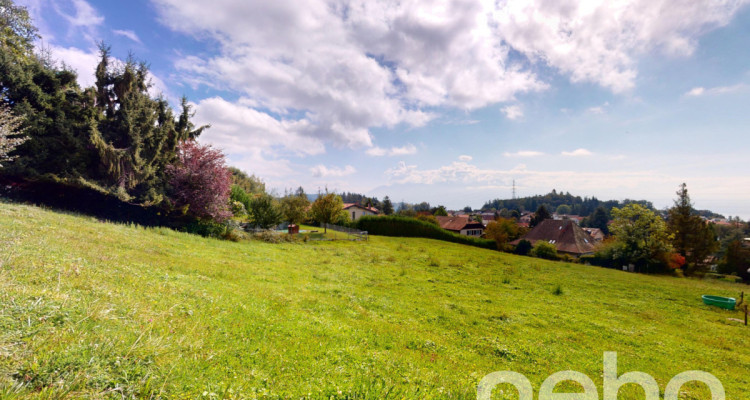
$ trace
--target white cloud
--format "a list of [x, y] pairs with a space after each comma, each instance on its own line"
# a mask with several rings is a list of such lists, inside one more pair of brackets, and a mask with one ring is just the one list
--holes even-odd
[[610, 105], [608, 104], [610, 103], [606, 102], [599, 106], [598, 106], [591, 107], [586, 110], [588, 113], [599, 115], [606, 113], [606, 108]]
[[636, 61], [638, 57], [653, 51], [660, 51], [671, 55], [686, 56], [691, 55], [697, 44], [698, 37], [708, 31], [728, 24], [737, 11], [748, 0], [652, 0], [596, 1], [579, 2], [572, 0], [549, 1], [545, 0], [517, 1], [510, 0], [495, 11], [496, 31], [510, 46], [528, 56], [533, 60], [546, 63], [570, 76], [573, 82], [593, 82], [619, 93], [634, 87], [637, 71]]
[[[312, 0], [243, 1], [217, 0], [208, 5], [201, 0], [153, 0], [163, 25], [201, 40], [212, 39], [219, 43], [216, 55], [187, 55], [175, 63], [181, 81], [194, 87], [203, 86], [227, 91], [253, 102], [255, 110], [270, 111], [278, 121], [302, 121], [309, 126], [306, 134], [327, 143], [355, 148], [372, 148], [372, 129], [402, 125], [420, 127], [430, 122], [446, 107], [469, 111], [502, 102], [513, 102], [518, 94], [544, 90], [549, 86], [537, 77], [538, 64], [546, 64], [562, 72], [575, 82], [592, 82], [620, 93], [633, 87], [637, 73], [637, 58], [654, 51], [677, 55], [691, 55], [698, 38], [707, 31], [727, 24], [745, 0], [682, 0], [677, 3], [666, 0], [626, 0], [618, 2], [532, 1], [511, 0], [502, 2], [457, 0], [432, 1]], [[502, 108], [509, 119], [523, 117], [519, 105]], [[520, 60], [509, 55], [514, 50], [529, 58]], [[382, 149], [373, 149], [371, 153], [383, 153]]]
[[420, 169], [415, 165], [410, 165], [400, 162], [396, 167], [386, 171], [386, 175], [391, 178], [392, 183], [403, 184], [436, 184], [448, 182], [465, 184], [474, 187], [509, 187], [515, 179], [519, 185], [524, 187], [545, 188], [574, 187], [578, 190], [585, 191], [611, 186], [611, 182], [615, 181], [624, 188], [634, 187], [646, 181], [663, 181], [666, 177], [651, 171], [622, 171], [604, 172], [554, 171], [538, 171], [528, 169], [526, 165], [521, 164], [507, 170], [495, 169], [482, 169], [476, 166], [463, 162], [454, 162], [436, 169]]
[[746, 85], [742, 84], [739, 84], [731, 86], [723, 86], [705, 89], [704, 87], [696, 87], [685, 93], [685, 96], [690, 97], [697, 97], [707, 95], [718, 95], [735, 92], [746, 88]]
[[366, 151], [366, 154], [373, 156], [399, 156], [416, 154], [417, 150], [416, 146], [412, 144], [408, 144], [401, 147], [392, 147], [389, 149], [382, 148], [376, 146], [371, 148]]
[[593, 154], [593, 153], [588, 150], [583, 148], [580, 148], [570, 152], [565, 151], [561, 152], [561, 155], [566, 156], [576, 157], [585, 156], [589, 156]]
[[320, 177], [324, 178], [329, 177], [340, 177], [350, 175], [355, 173], [356, 169], [352, 166], [348, 165], [343, 168], [335, 167], [327, 167], [321, 164], [310, 168], [311, 174], [315, 177]]
[[84, 50], [73, 47], [61, 47], [50, 44], [49, 48], [53, 59], [63, 63], [77, 73], [79, 84], [83, 87], [88, 87], [94, 85], [95, 81], [95, 70], [100, 60], [98, 52]]
[[301, 3], [294, 1], [250, 1], [237, 4], [224, 1], [212, 2], [210, 14], [206, 12], [204, 2], [196, 0], [155, 0], [163, 23], [175, 30], [203, 38], [208, 34], [220, 42], [220, 53], [211, 57], [188, 56], [175, 63], [186, 83], [230, 90], [257, 101], [258, 106], [278, 114], [302, 115], [318, 128], [313, 135], [338, 145], [353, 147], [368, 147], [372, 145], [371, 128], [403, 124], [416, 127], [423, 126], [438, 115], [426, 108], [446, 106], [470, 110], [493, 103], [512, 100], [516, 93], [540, 90], [546, 87], [534, 74], [508, 62], [508, 49], [492, 32], [485, 5], [455, 1], [442, 7], [423, 3], [402, 4], [356, 0], [346, 5], [319, 0]]
[[511, 120], [515, 120], [523, 117], [524, 114], [523, 111], [519, 105], [511, 105], [503, 108], [500, 110], [505, 114], [506, 118], [507, 118]]
[[705, 88], [701, 87], [696, 87], [692, 89], [685, 94], [687, 96], [700, 96], [705, 93]]
[[460, 157], [459, 155], [459, 160], [467, 162], [473, 160], [473, 157], [468, 155], [461, 155]]
[[530, 151], [526, 150], [528, 151], [518, 151], [513, 153], [509, 152], [505, 152], [504, 151], [503, 156], [508, 157], [535, 157], [544, 155], [544, 153], [543, 152], [535, 151]]
[[83, 36], [88, 42], [95, 43], [101, 39], [98, 35], [98, 27], [104, 23], [105, 18], [99, 14], [97, 10], [84, 0], [73, 0], [51, 1], [47, 0], [45, 3], [49, 4], [61, 18], [68, 23], [68, 36], [72, 38], [78, 36]]
[[123, 36], [137, 43], [142, 43], [140, 39], [134, 31], [130, 30], [112, 30], [113, 33], [120, 36]]
[[287, 150], [297, 155], [312, 155], [324, 153], [325, 148], [322, 142], [318, 139], [309, 135], [309, 131], [312, 129], [310, 121], [304, 119], [298, 120], [278, 120], [270, 115], [242, 104], [242, 100], [232, 103], [218, 97], [212, 97], [194, 104], [196, 113], [194, 119], [196, 125], [211, 124], [211, 128], [202, 133], [201, 140], [214, 144], [229, 154], [240, 155], [247, 153], [258, 153], [263, 152], [271, 154], [283, 150]]

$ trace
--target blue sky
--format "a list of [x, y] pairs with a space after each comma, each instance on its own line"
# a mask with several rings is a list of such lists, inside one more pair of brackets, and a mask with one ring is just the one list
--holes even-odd
[[53, 56], [78, 71], [82, 85], [92, 84], [97, 42], [106, 41], [121, 60], [131, 53], [150, 64], [155, 93], [162, 92], [174, 105], [183, 94], [195, 105], [196, 121], [213, 125], [200, 139], [223, 149], [233, 165], [260, 176], [277, 191], [302, 185], [310, 193], [322, 188], [357, 192], [411, 202], [426, 201], [451, 208], [480, 207], [486, 200], [510, 197], [513, 179], [520, 196], [546, 193], [553, 189], [604, 199], [649, 199], [659, 208], [669, 206], [679, 183], [686, 181], [696, 207], [750, 219], [750, 108], [750, 1], [709, 0], [557, 1], [382, 1], [360, 0], [261, 1], [137, 0], [132, 1], [24, 0]]

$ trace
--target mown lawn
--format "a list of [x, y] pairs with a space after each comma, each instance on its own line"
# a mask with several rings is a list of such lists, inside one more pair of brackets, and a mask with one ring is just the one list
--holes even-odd
[[[633, 274], [587, 266], [543, 261], [432, 240], [373, 237], [367, 242], [346, 241], [269, 244], [255, 241], [236, 243], [213, 240], [167, 230], [103, 223], [91, 218], [54, 213], [33, 207], [0, 203], [0, 398], [386, 398], [475, 398], [478, 380], [491, 371], [510, 370], [527, 375], [536, 390], [547, 376], [561, 370], [579, 370], [594, 379], [601, 397], [603, 352], [618, 351], [619, 372], [641, 371], [654, 375], [662, 390], [674, 375], [687, 370], [704, 370], [717, 376], [726, 388], [727, 399], [750, 399], [750, 329], [728, 320], [742, 314], [703, 306], [700, 294], [736, 296], [748, 285]], [[709, 399], [703, 385], [684, 386], [683, 399]], [[641, 391], [627, 385], [620, 393], [620, 399], [644, 398]], [[516, 398], [508, 386], [498, 386], [495, 398]]]

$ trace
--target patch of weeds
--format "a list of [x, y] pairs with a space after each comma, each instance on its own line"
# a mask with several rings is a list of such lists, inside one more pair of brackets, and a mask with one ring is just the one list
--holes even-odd
[[434, 267], [440, 267], [441, 265], [441, 264], [440, 260], [431, 255], [430, 255], [427, 260], [429, 266]]
[[410, 350], [430, 351], [434, 351], [437, 349], [437, 345], [432, 341], [428, 340], [424, 341], [411, 340], [407, 343], [406, 348]]
[[503, 284], [510, 284], [511, 282], [510, 278], [508, 277], [504, 277], [502, 281]]
[[558, 285], [553, 292], [553, 294], [559, 296], [564, 294], [564, 292], [561, 286], [559, 285]]
[[509, 320], [510, 318], [507, 314], [503, 313], [501, 313], [501, 314], [488, 317], [489, 320], [493, 322], [504, 322]]

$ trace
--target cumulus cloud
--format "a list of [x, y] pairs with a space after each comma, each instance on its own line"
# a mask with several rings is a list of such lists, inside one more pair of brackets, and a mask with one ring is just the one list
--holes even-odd
[[544, 153], [543, 152], [535, 151], [530, 151], [526, 150], [526, 151], [509, 152], [505, 152], [504, 151], [503, 156], [508, 157], [535, 157], [544, 155]]
[[116, 35], [122, 36], [127, 38], [135, 42], [140, 44], [141, 42], [140, 38], [137, 35], [134, 31], [130, 30], [113, 30], [112, 32]]
[[92, 86], [95, 82], [95, 71], [96, 67], [99, 62], [99, 57], [98, 53], [92, 50], [84, 50], [73, 47], [65, 47], [50, 45], [49, 48], [51, 55], [54, 59], [64, 64], [77, 73], [79, 84], [83, 87], [87, 87]]
[[[589, 2], [536, 0], [484, 1], [455, 0], [437, 1], [310, 0], [244, 1], [216, 0], [209, 5], [199, 0], [153, 0], [164, 25], [202, 40], [210, 38], [219, 43], [216, 55], [186, 55], [175, 64], [184, 83], [197, 87], [202, 85], [231, 92], [256, 103], [251, 107], [280, 121], [300, 120], [309, 125], [308, 134], [326, 143], [355, 148], [373, 146], [371, 129], [426, 125], [445, 107], [469, 111], [497, 103], [514, 101], [518, 94], [544, 90], [549, 86], [535, 74], [538, 63], [553, 67], [575, 82], [592, 82], [620, 93], [633, 87], [637, 73], [636, 59], [654, 50], [682, 56], [691, 54], [701, 33], [727, 24], [745, 0], [682, 0], [677, 3], [666, 0], [627, 0], [619, 2]], [[501, 109], [510, 120], [524, 115], [518, 105]], [[511, 52], [527, 58], [510, 57]]]
[[301, 3], [294, 1], [252, 1], [239, 3], [220, 0], [211, 4], [211, 13], [206, 13], [205, 3], [197, 0], [155, 0], [164, 23], [172, 29], [199, 37], [211, 36], [220, 43], [220, 54], [206, 57], [186, 56], [175, 64], [187, 83], [233, 91], [258, 102], [258, 110], [268, 110], [277, 115], [303, 115], [315, 128], [313, 135], [333, 144], [352, 147], [372, 147], [371, 128], [380, 127], [390, 128], [400, 124], [419, 127], [438, 116], [431, 108], [445, 106], [469, 110], [512, 99], [516, 93], [541, 90], [546, 87], [534, 74], [508, 61], [509, 49], [493, 33], [486, 7], [479, 3], [463, 1], [449, 2], [442, 6], [420, 2], [404, 3], [353, 1], [345, 5], [318, 0]]
[[355, 173], [356, 169], [352, 166], [348, 165], [343, 168], [335, 167], [327, 167], [321, 164], [310, 168], [311, 174], [315, 177], [319, 177], [323, 178], [330, 177], [340, 177], [350, 175]]
[[371, 148], [366, 151], [366, 154], [373, 156], [396, 156], [409, 155], [416, 154], [417, 150], [416, 146], [412, 144], [408, 144], [401, 147], [392, 147], [389, 149], [382, 148], [376, 146]]
[[546, 63], [568, 75], [573, 82], [592, 82], [608, 88], [615, 92], [621, 92], [633, 88], [637, 74], [636, 58], [653, 50], [676, 56], [688, 56], [694, 51], [699, 36], [707, 31], [728, 24], [737, 11], [748, 0], [630, 0], [614, 2], [603, 1], [581, 2], [572, 0], [550, 1], [546, 0], [516, 1], [510, 0], [499, 7], [494, 13], [497, 33], [512, 47], [534, 60]]
[[696, 87], [685, 93], [685, 96], [690, 97], [697, 97], [707, 95], [718, 95], [735, 92], [747, 87], [743, 84], [739, 84], [731, 86], [721, 86], [707, 89], [703, 87]]
[[566, 151], [561, 152], [561, 155], [566, 156], [574, 157], [589, 156], [593, 154], [593, 153], [588, 150], [583, 148], [580, 148], [570, 152]]
[[194, 119], [196, 125], [211, 124], [211, 128], [201, 135], [201, 139], [217, 146], [229, 154], [235, 154], [240, 155], [245, 153], [264, 152], [270, 153], [282, 150], [290, 151], [296, 155], [313, 155], [323, 153], [325, 149], [322, 141], [308, 134], [311, 128], [310, 122], [304, 119], [300, 120], [279, 120], [244, 104], [242, 100], [235, 102], [230, 102], [218, 97], [212, 97], [201, 101], [194, 105], [196, 113]]
[[524, 115], [523, 111], [520, 106], [516, 105], [510, 105], [512, 106], [507, 106], [501, 109], [501, 112], [503, 112], [507, 118], [511, 120], [515, 120], [520, 118]]

